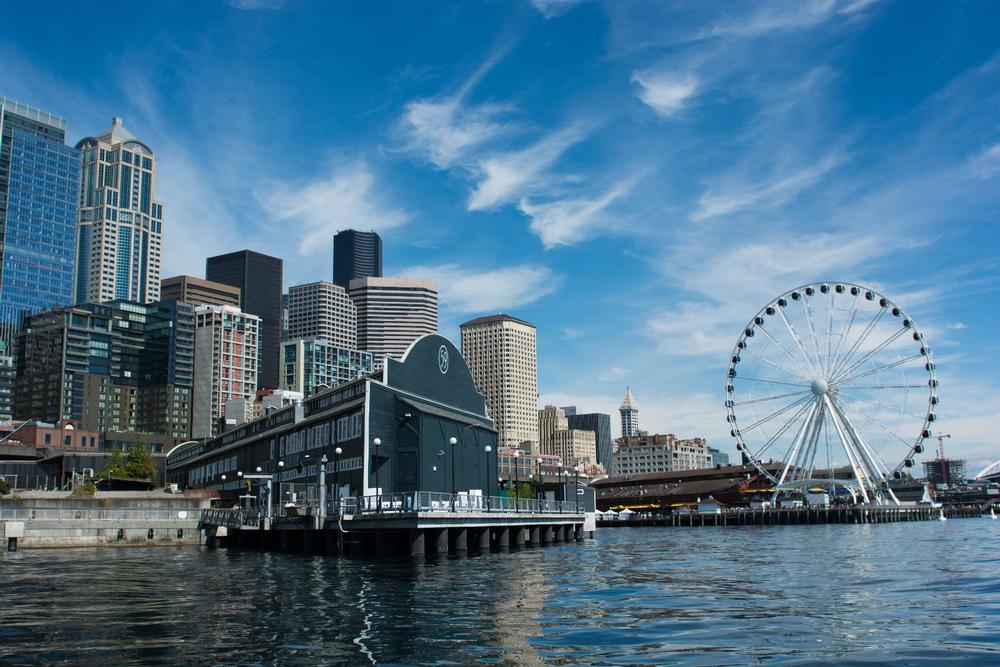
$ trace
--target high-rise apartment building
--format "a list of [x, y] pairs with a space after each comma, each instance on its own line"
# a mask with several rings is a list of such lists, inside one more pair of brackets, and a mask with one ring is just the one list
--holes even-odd
[[189, 438], [194, 358], [194, 315], [190, 306], [176, 302], [141, 304], [133, 302], [109, 302], [104, 304], [86, 304], [42, 313], [28, 318], [18, 349], [15, 407], [15, 418], [53, 422], [72, 419], [86, 431], [130, 431], [168, 436], [178, 441]]
[[111, 126], [99, 135], [82, 139], [76, 145], [82, 156], [82, 172], [79, 199], [79, 224], [76, 271], [76, 303], [100, 303], [115, 300], [127, 300], [145, 303], [159, 300], [163, 233], [163, 205], [156, 198], [156, 159], [153, 151], [124, 128], [121, 118], [114, 117]]
[[240, 288], [225, 284], [186, 275], [165, 278], [161, 282], [161, 301], [167, 301], [174, 300], [183, 302], [193, 306], [204, 305], [229, 305], [239, 308], [241, 299], [241, 292]]
[[357, 350], [357, 309], [344, 288], [338, 285], [324, 281], [310, 283], [290, 287], [286, 299], [288, 318], [286, 340], [313, 338], [323, 338], [335, 347]]
[[334, 237], [333, 244], [333, 273], [334, 283], [346, 289], [350, 287], [350, 282], [355, 279], [373, 277], [382, 277], [382, 242], [380, 236], [374, 232], [364, 232], [353, 230], [339, 231]]
[[596, 462], [604, 466], [605, 470], [610, 472], [611, 468], [613, 440], [611, 434], [611, 418], [610, 414], [594, 413], [578, 413], [575, 406], [570, 406], [562, 408], [567, 417], [568, 424], [570, 429], [586, 430], [594, 433], [596, 444]]
[[241, 288], [240, 311], [260, 317], [259, 362], [257, 380], [258, 388], [279, 388], [279, 360], [282, 320], [282, 276], [283, 268], [281, 259], [248, 250], [245, 250], [208, 258], [206, 264], [206, 279]]
[[371, 353], [337, 346], [323, 338], [310, 338], [285, 341], [282, 344], [282, 366], [281, 389], [300, 392], [307, 397], [317, 392], [367, 376], [374, 371], [373, 357]]
[[538, 418], [537, 360], [536, 326], [505, 314], [475, 318], [461, 325], [462, 353], [468, 364], [476, 386], [486, 397], [488, 408], [498, 430], [498, 446], [528, 448], [522, 443], [531, 443], [532, 453], [536, 453], [539, 441]]
[[437, 333], [438, 323], [438, 307], [437, 286], [433, 281], [412, 279], [369, 277], [352, 280], [348, 292], [357, 309], [358, 349], [371, 352], [375, 357], [376, 365], [380, 365], [381, 359], [386, 354], [399, 361], [412, 342], [424, 335]]
[[7, 356], [12, 356], [22, 316], [72, 304], [80, 174], [80, 153], [65, 143], [65, 120], [0, 97], [0, 341], [4, 344]]
[[257, 389], [257, 370], [260, 318], [231, 306], [203, 305], [196, 308], [194, 395], [194, 405], [191, 435], [196, 438], [216, 436], [221, 432], [220, 420], [225, 417], [226, 401], [243, 398], [253, 399]]
[[621, 420], [621, 434], [623, 438], [632, 437], [639, 434], [638, 409], [637, 405], [629, 387], [627, 387], [624, 399], [619, 409]]

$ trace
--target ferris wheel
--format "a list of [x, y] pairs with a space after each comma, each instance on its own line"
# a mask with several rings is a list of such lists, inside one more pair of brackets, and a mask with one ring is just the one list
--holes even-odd
[[799, 287], [776, 298], [755, 315], [740, 334], [730, 360], [725, 387], [727, 418], [739, 451], [774, 488], [774, 495], [817, 488], [847, 490], [859, 503], [898, 504], [888, 480], [903, 477], [928, 438], [938, 402], [938, 383], [931, 351], [912, 319], [893, 302], [870, 288], [847, 283], [817, 283]]

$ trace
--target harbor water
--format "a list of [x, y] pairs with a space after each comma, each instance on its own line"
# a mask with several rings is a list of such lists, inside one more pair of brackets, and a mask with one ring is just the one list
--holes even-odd
[[1000, 522], [983, 519], [866, 525], [603, 529], [592, 540], [494, 554], [377, 561], [186, 547], [26, 550], [0, 555], [0, 664], [75, 664], [612, 665], [937, 664], [1000, 664]]

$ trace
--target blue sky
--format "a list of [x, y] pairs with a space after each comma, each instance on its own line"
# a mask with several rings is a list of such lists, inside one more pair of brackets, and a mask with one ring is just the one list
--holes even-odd
[[285, 258], [285, 285], [331, 277], [331, 233], [341, 228], [377, 229], [385, 240], [385, 273], [434, 278], [441, 288], [441, 333], [457, 340], [460, 321], [503, 309], [538, 324], [540, 400], [615, 413], [627, 383], [633, 387], [644, 429], [705, 436], [732, 452], [722, 401], [727, 358], [745, 322], [770, 299], [806, 281], [839, 280], [871, 285], [895, 299], [920, 323], [936, 353], [941, 384], [940, 428], [952, 434], [947, 451], [968, 457], [973, 469], [999, 458], [998, 325], [1000, 173], [1000, 4], [988, 2], [775, 1], [761, 4], [587, 1], [332, 3], [298, 0], [235, 0], [228, 2], [20, 5], [7, 7], [0, 37], [0, 94], [66, 117], [71, 142], [105, 128], [115, 114], [159, 155], [159, 195], [165, 204], [165, 273], [203, 275], [205, 256], [247, 247]]

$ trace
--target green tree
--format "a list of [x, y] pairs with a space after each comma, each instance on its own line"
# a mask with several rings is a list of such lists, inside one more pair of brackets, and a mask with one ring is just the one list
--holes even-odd
[[0, 495], [6, 495], [11, 493], [11, 487], [9, 483], [4, 479], [0, 476]]
[[135, 479], [147, 479], [155, 482], [157, 477], [157, 470], [151, 454], [142, 441], [138, 436], [135, 443], [127, 452], [128, 460], [126, 467], [126, 476]]
[[96, 473], [96, 477], [100, 478], [117, 477], [124, 477], [128, 476], [126, 468], [122, 460], [121, 451], [116, 449], [112, 453], [104, 469]]
[[527, 482], [521, 482], [517, 490], [517, 498], [530, 499], [534, 497], [531, 487]]

